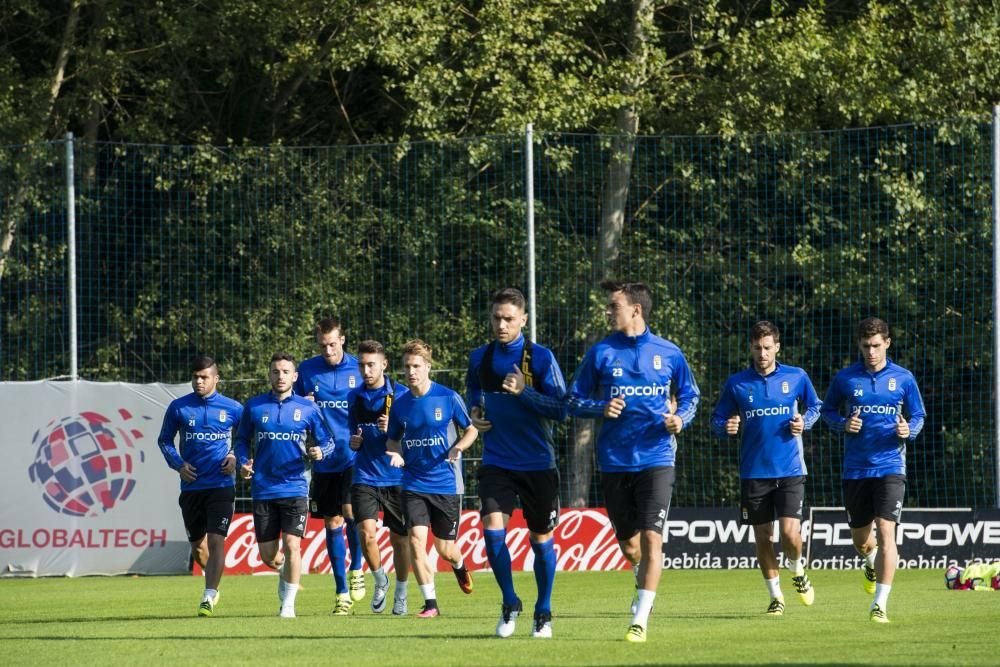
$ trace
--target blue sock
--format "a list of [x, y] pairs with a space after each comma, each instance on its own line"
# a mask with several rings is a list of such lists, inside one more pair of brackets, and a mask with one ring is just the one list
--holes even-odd
[[484, 537], [487, 556], [497, 582], [501, 589], [504, 604], [515, 604], [518, 600], [513, 583], [511, 557], [505, 541], [506, 531], [502, 529], [494, 530], [484, 529]]
[[348, 592], [345, 569], [346, 544], [345, 546], [343, 526], [333, 529], [327, 528], [325, 532], [327, 548], [331, 564], [332, 572], [335, 580], [336, 590], [336, 594], [343, 594]]
[[355, 520], [351, 518], [345, 518], [348, 547], [350, 558], [350, 570], [360, 570], [363, 566], [363, 556], [357, 526]]
[[538, 592], [538, 599], [535, 606], [535, 613], [551, 613], [551, 597], [555, 576], [557, 560], [553, 545], [553, 538], [541, 543], [531, 542], [531, 547], [535, 556], [534, 571]]

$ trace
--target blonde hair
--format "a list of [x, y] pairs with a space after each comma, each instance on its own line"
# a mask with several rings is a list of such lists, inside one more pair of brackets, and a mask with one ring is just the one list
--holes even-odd
[[403, 357], [409, 355], [420, 356], [426, 361], [428, 365], [432, 365], [432, 348], [426, 343], [419, 339], [414, 339], [407, 342], [404, 346], [402, 352]]

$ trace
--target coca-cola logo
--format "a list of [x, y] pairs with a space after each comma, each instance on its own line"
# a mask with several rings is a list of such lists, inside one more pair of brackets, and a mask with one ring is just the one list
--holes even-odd
[[[565, 571], [581, 570], [613, 570], [626, 568], [627, 562], [621, 554], [613, 529], [603, 509], [584, 508], [562, 510], [559, 524], [554, 531], [554, 549], [557, 555], [557, 569]], [[225, 559], [225, 573], [262, 573], [271, 571], [260, 559], [253, 527], [253, 514], [236, 514], [233, 519], [226, 542]], [[466, 510], [461, 515], [457, 545], [469, 569], [481, 569], [488, 566], [479, 512]], [[330, 573], [323, 520], [309, 518], [302, 542], [302, 573]], [[507, 543], [511, 554], [512, 566], [515, 571], [532, 571], [535, 554], [530, 547], [529, 532], [519, 511], [515, 511], [508, 526]], [[385, 570], [392, 571], [392, 546], [388, 529], [381, 525], [376, 533]], [[438, 571], [446, 570], [448, 564], [440, 559], [432, 543], [427, 546], [431, 566]], [[195, 574], [202, 574], [197, 565]]]

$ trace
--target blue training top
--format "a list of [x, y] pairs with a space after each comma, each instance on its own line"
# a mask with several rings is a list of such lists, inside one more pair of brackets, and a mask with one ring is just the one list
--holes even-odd
[[752, 367], [731, 375], [727, 380], [711, 418], [712, 433], [721, 438], [728, 437], [725, 429], [726, 421], [733, 415], [739, 414], [743, 431], [740, 452], [740, 477], [746, 479], [781, 478], [806, 475], [802, 436], [792, 434], [788, 424], [797, 413], [802, 416], [805, 430], [810, 430], [819, 417], [821, 403], [806, 372], [798, 367], [776, 364], [775, 369], [765, 377]]
[[465, 491], [460, 458], [452, 465], [448, 460], [448, 452], [458, 437], [456, 425], [464, 429], [472, 425], [462, 398], [454, 391], [432, 381], [427, 393], [417, 398], [411, 391], [401, 397], [390, 412], [388, 438], [400, 442], [400, 450], [405, 463], [402, 476], [402, 489], [427, 494], [460, 494]]
[[[167, 408], [158, 439], [158, 445], [169, 467], [178, 471], [186, 461], [196, 469], [197, 477], [193, 482], [180, 481], [181, 492], [228, 487], [234, 486], [234, 475], [221, 473], [222, 462], [232, 449], [231, 433], [239, 422], [244, 407], [236, 401], [215, 392], [204, 398], [194, 392], [171, 401]], [[174, 441], [178, 431], [180, 435], [180, 450], [175, 448]]]
[[335, 453], [329, 460], [325, 458], [314, 465], [313, 472], [328, 473], [337, 473], [342, 472], [354, 464], [355, 453], [349, 446], [350, 431], [348, 427], [349, 394], [364, 383], [356, 358], [345, 353], [340, 363], [334, 366], [328, 364], [324, 357], [316, 356], [303, 361], [298, 368], [298, 377], [293, 388], [294, 392], [300, 396], [312, 395], [337, 445]]
[[676, 438], [666, 430], [663, 416], [669, 412], [668, 400], [673, 390], [678, 398], [677, 413], [685, 429], [694, 418], [701, 393], [678, 345], [652, 334], [648, 329], [633, 338], [617, 331], [591, 347], [578, 368], [569, 395], [569, 412], [575, 416], [597, 418], [603, 416], [604, 408], [612, 398], [622, 397], [626, 404], [623, 413], [616, 419], [603, 419], [597, 441], [599, 468], [605, 472], [633, 472], [653, 467], [675, 465]]
[[253, 443], [254, 473], [252, 479], [251, 495], [255, 501], [308, 496], [308, 481], [306, 477], [308, 438], [310, 432], [326, 459], [335, 452], [334, 442], [316, 406], [312, 401], [293, 394], [281, 401], [271, 392], [252, 397], [247, 403], [237, 433], [236, 442], [237, 462], [240, 467], [249, 461], [251, 454], [251, 439]]
[[[906, 475], [906, 441], [898, 437], [895, 432], [897, 417], [908, 415], [909, 441], [913, 441], [922, 429], [926, 414], [918, 386], [910, 371], [887, 359], [886, 367], [875, 373], [868, 372], [861, 360], [839, 371], [834, 378], [824, 400], [821, 414], [828, 426], [836, 432], [845, 434], [843, 479], [877, 478], [893, 474]], [[860, 433], [850, 435], [844, 431], [848, 416], [857, 412], [863, 423]]]
[[[555, 422], [562, 421], [566, 415], [566, 385], [560, 368], [551, 351], [535, 342], [530, 345], [530, 358], [531, 384], [526, 384], [524, 391], [516, 396], [499, 389], [503, 379], [516, 366], [521, 366], [525, 345], [525, 338], [521, 335], [511, 343], [503, 344], [495, 341], [471, 352], [466, 381], [469, 405], [479, 406], [485, 418], [492, 422], [492, 429], [481, 434], [484, 444], [482, 465], [492, 465], [511, 470], [532, 471], [556, 468], [553, 431]], [[483, 367], [483, 361], [492, 357], [488, 369]], [[546, 401], [537, 399], [540, 395], [554, 400]], [[488, 386], [482, 386], [484, 377]]]
[[391, 397], [389, 404], [389, 413], [396, 409], [395, 403], [409, 391], [402, 383], [393, 382], [386, 376], [383, 386], [375, 389], [369, 389], [363, 385], [349, 395], [349, 429], [352, 434], [360, 427], [362, 431], [362, 447], [357, 451], [354, 465], [353, 484], [362, 484], [375, 487], [397, 486], [401, 484], [402, 470], [391, 466], [389, 457], [386, 453], [387, 433], [378, 429], [377, 420], [385, 412], [387, 399]]

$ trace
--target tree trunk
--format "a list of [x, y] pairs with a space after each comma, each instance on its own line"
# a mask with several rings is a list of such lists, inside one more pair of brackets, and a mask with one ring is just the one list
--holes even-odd
[[[607, 166], [601, 208], [599, 257], [594, 266], [594, 284], [613, 275], [617, 265], [623, 231], [636, 134], [639, 126], [639, 119], [634, 103], [630, 102], [618, 109], [616, 116], [616, 134]], [[594, 458], [594, 445], [597, 431], [594, 420], [573, 418], [573, 448], [570, 464], [567, 505], [572, 507], [587, 506], [600, 498], [591, 498]], [[640, 88], [645, 77], [648, 36], [647, 29], [652, 23], [654, 7], [653, 0], [633, 0], [631, 7], [632, 12], [627, 44], [628, 54], [626, 58], [630, 74], [623, 79], [621, 90], [630, 101]], [[601, 335], [593, 333], [587, 337], [588, 347], [596, 342]]]

